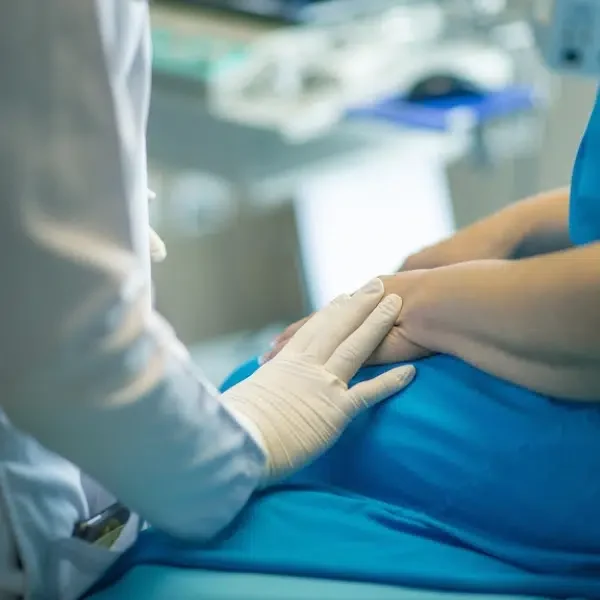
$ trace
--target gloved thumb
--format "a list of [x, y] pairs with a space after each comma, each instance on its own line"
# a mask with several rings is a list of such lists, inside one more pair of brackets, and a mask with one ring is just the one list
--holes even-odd
[[357, 413], [387, 399], [407, 387], [413, 380], [416, 374], [416, 370], [414, 366], [410, 365], [404, 365], [390, 370], [370, 380], [359, 383], [352, 387], [349, 391], [353, 398], [353, 402], [357, 409]]

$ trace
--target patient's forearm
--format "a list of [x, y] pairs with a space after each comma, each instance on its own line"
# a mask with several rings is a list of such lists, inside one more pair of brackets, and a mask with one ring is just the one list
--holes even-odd
[[457, 356], [486, 371], [539, 392], [567, 399], [600, 401], [600, 243], [589, 246], [518, 261], [477, 261], [424, 271], [414, 291], [405, 301], [403, 312], [403, 329], [410, 340], [432, 350]]
[[558, 189], [522, 200], [499, 211], [456, 232], [453, 236], [418, 251], [405, 259], [399, 270], [403, 272], [434, 268], [473, 260], [492, 259], [511, 259], [527, 257], [565, 249], [571, 246], [568, 231], [569, 189]]
[[504, 209], [507, 214], [512, 214], [513, 220], [518, 226], [523, 228], [519, 243], [516, 245], [514, 254], [516, 258], [528, 257], [563, 250], [572, 246], [568, 229], [569, 207], [569, 188], [562, 188], [540, 194], [522, 201], [514, 206]]

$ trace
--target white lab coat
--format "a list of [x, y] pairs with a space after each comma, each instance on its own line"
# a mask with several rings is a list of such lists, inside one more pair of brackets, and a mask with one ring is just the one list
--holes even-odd
[[[145, 129], [149, 90], [148, 5], [142, 0], [7, 0], [0, 2], [0, 395], [0, 588], [7, 597], [47, 598], [68, 597], [77, 588], [71, 581], [83, 571], [70, 563], [69, 554], [86, 563], [83, 581], [95, 577], [113, 557], [69, 539], [74, 523], [92, 511], [77, 465], [111, 490], [121, 501], [158, 527], [177, 536], [202, 539], [212, 535], [234, 518], [256, 486], [265, 462], [261, 451], [219, 402], [217, 392], [197, 374], [184, 348], [150, 305], [145, 146]], [[57, 567], [60, 558], [69, 564]]]

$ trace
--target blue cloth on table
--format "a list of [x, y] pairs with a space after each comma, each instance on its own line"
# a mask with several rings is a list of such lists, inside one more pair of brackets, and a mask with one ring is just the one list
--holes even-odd
[[[152, 530], [145, 532], [137, 545], [117, 563], [102, 584], [108, 584], [134, 565], [156, 564], [205, 569], [297, 575], [386, 583], [430, 589], [600, 598], [600, 406], [558, 402], [493, 378], [452, 357], [438, 356], [419, 361], [417, 379], [407, 390], [356, 420], [333, 448], [313, 464], [281, 486], [257, 496], [231, 527], [213, 542], [204, 546], [185, 544]], [[254, 362], [239, 370], [227, 385], [248, 376], [258, 366]], [[379, 367], [361, 370], [358, 381], [383, 371]]]

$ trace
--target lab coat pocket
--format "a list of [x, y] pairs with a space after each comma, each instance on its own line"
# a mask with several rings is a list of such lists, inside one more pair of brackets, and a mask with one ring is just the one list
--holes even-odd
[[55, 542], [50, 555], [49, 574], [48, 581], [53, 581], [53, 589], [49, 591], [49, 597], [64, 600], [76, 600], [92, 586], [113, 563], [117, 558], [135, 542], [139, 529], [139, 520], [135, 516], [130, 519], [112, 546], [108, 548], [93, 544], [77, 538], [62, 539]]

